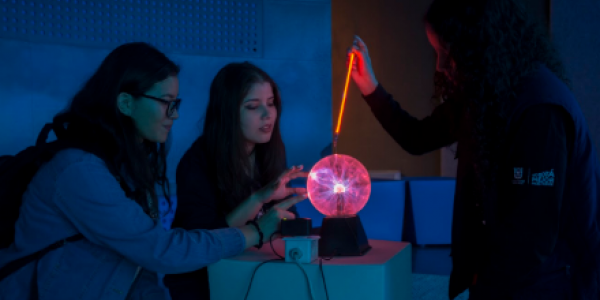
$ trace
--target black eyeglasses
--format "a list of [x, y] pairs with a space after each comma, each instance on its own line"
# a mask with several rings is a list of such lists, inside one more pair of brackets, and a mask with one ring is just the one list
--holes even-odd
[[178, 98], [170, 101], [156, 97], [143, 94], [139, 94], [138, 97], [142, 97], [154, 100], [162, 103], [167, 105], [168, 107], [166, 111], [166, 113], [167, 117], [171, 118], [176, 110], [178, 111], [182, 100]]

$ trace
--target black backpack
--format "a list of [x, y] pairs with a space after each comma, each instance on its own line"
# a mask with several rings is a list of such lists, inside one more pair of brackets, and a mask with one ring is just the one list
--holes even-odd
[[[35, 146], [31, 146], [13, 156], [10, 155], [0, 156], [0, 208], [0, 249], [9, 247], [14, 241], [15, 235], [15, 224], [18, 218], [22, 201], [22, 197], [32, 179], [41, 166], [52, 159], [57, 152], [69, 148], [75, 148], [94, 153], [93, 149], [81, 145], [66, 139], [61, 139], [59, 135], [60, 129], [54, 124], [50, 123], [46, 124], [38, 136]], [[27, 264], [40, 258], [49, 252], [62, 246], [66, 243], [83, 239], [83, 235], [77, 234], [63, 240], [58, 241], [47, 247], [37, 252], [11, 262], [0, 268], [0, 281], [9, 275]], [[47, 142], [50, 131], [54, 131], [58, 138], [57, 140], [51, 142]], [[132, 193], [127, 185], [119, 181], [126, 194]]]

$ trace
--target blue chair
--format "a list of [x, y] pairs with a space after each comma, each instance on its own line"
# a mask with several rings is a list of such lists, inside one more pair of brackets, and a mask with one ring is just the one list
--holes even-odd
[[414, 178], [406, 178], [408, 183], [407, 198], [407, 225], [405, 239], [417, 245], [442, 245], [451, 243], [451, 230], [455, 184], [455, 178], [431, 177], [416, 177]]

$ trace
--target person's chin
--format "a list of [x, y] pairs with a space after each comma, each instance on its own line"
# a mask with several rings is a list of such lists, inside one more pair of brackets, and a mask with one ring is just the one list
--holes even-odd
[[257, 144], [264, 144], [269, 142], [271, 138], [271, 136], [267, 136], [269, 137], [260, 137], [254, 140], [254, 143]]
[[160, 143], [165, 143], [167, 141], [168, 137], [168, 133], [164, 134], [161, 134], [156, 137], [153, 141], [153, 142]]

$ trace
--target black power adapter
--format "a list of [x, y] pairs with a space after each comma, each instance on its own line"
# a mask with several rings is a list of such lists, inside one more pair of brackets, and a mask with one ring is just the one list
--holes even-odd
[[290, 220], [281, 220], [281, 235], [284, 237], [303, 236], [307, 236], [311, 235], [312, 225], [312, 220], [309, 218], [298, 218]]

